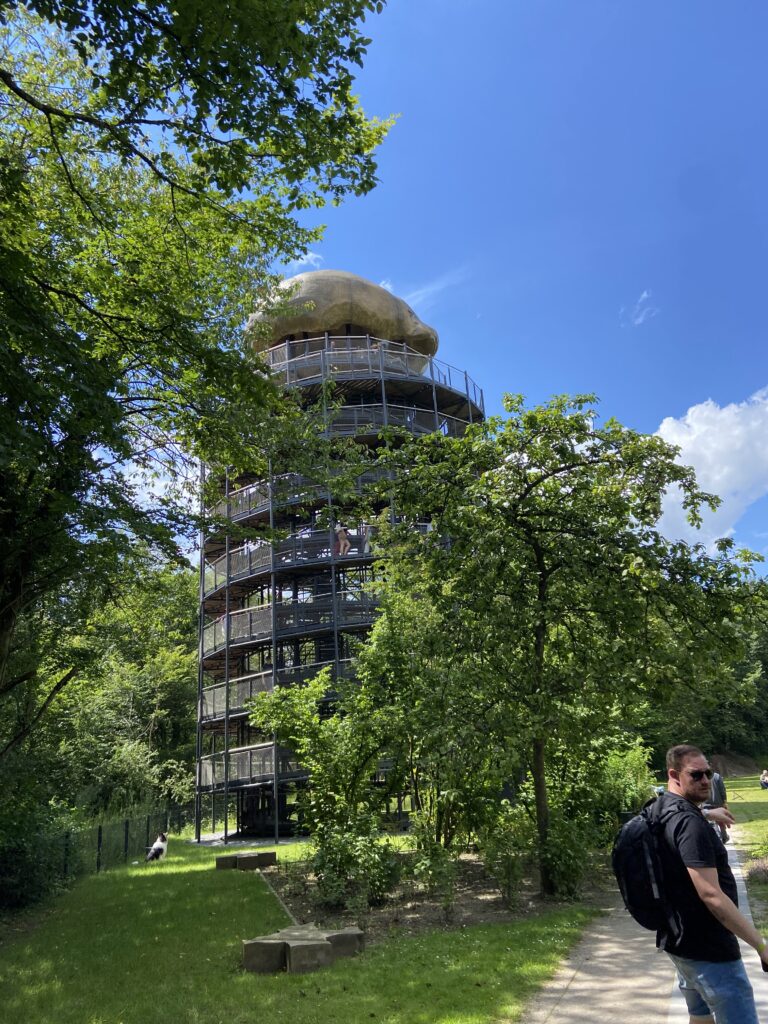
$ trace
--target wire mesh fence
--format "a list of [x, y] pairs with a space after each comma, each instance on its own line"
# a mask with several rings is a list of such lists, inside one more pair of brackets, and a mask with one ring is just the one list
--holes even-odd
[[[194, 824], [194, 803], [186, 805], [171, 805], [164, 808], [156, 808], [127, 817], [97, 824], [81, 830], [71, 830], [49, 841], [58, 846], [58, 858], [62, 877], [67, 878], [99, 872], [123, 865], [145, 860], [148, 851], [160, 832], [178, 834]], [[55, 850], [50, 850], [51, 861], [55, 862], [57, 858]]]
[[191, 835], [194, 825], [194, 803], [183, 805], [172, 804], [161, 808], [135, 810], [128, 816], [70, 828], [64, 832], [43, 823], [41, 828], [0, 833], [0, 911], [20, 909], [57, 892], [75, 878], [142, 861], [160, 832], [178, 834], [188, 830]]

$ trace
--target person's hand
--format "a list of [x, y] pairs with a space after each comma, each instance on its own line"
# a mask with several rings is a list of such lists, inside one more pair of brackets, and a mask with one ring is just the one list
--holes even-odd
[[719, 807], [715, 808], [707, 808], [706, 816], [708, 821], [714, 822], [719, 825], [723, 825], [728, 828], [735, 823], [735, 819], [732, 813], [726, 807]]

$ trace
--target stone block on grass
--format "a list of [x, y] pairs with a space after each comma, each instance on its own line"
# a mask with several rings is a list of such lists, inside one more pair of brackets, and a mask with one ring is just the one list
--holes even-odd
[[248, 854], [241, 854], [236, 857], [236, 866], [238, 870], [242, 871], [257, 870], [262, 866], [260, 862], [260, 854], [256, 853], [252, 853]]
[[365, 936], [363, 931], [356, 927], [349, 927], [334, 931], [324, 931], [320, 933], [331, 944], [335, 957], [351, 957], [363, 952], [365, 947]]
[[230, 854], [226, 855], [221, 855], [216, 857], [216, 870], [229, 869], [234, 869], [237, 867], [238, 855], [234, 854]]
[[247, 971], [259, 973], [273, 973], [285, 970], [286, 966], [286, 944], [285, 940], [272, 936], [264, 936], [249, 940], [243, 940], [243, 968]]
[[305, 924], [294, 924], [278, 931], [274, 934], [282, 938], [291, 939], [309, 939], [316, 940], [325, 938], [325, 932], [321, 932], [317, 925], [310, 923]]
[[363, 952], [365, 941], [364, 931], [355, 927], [333, 930], [319, 929], [316, 924], [293, 924], [272, 934], [243, 942], [243, 969], [263, 973], [269, 973], [286, 970], [290, 973], [308, 973], [329, 965], [338, 957], [348, 957]]
[[316, 939], [289, 939], [285, 940], [286, 952], [286, 968], [288, 973], [297, 974], [308, 973], [329, 965], [333, 962], [334, 956], [333, 948], [329, 942], [322, 938]]

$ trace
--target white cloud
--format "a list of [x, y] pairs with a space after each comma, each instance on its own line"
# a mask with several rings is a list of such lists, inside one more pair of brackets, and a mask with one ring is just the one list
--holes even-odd
[[657, 308], [647, 306], [635, 311], [632, 322], [634, 326], [640, 326], [648, 320], [658, 315], [659, 311]]
[[463, 267], [448, 272], [417, 288], [404, 296], [405, 302], [424, 313], [434, 306], [440, 294], [446, 290], [464, 282], [469, 275]]
[[703, 528], [697, 531], [688, 526], [676, 495], [667, 495], [660, 527], [667, 536], [710, 544], [718, 538], [733, 535], [738, 521], [749, 506], [768, 493], [768, 386], [757, 392], [745, 401], [722, 407], [710, 399], [692, 407], [680, 418], [666, 417], [656, 432], [667, 441], [681, 447], [680, 462], [694, 467], [700, 488], [719, 495], [723, 502], [716, 511], [705, 513]]
[[652, 293], [650, 289], [644, 289], [639, 297], [630, 309], [623, 306], [619, 312], [619, 318], [622, 327], [630, 326], [637, 327], [641, 326], [649, 320], [655, 317], [661, 312], [660, 308], [651, 303]]
[[319, 254], [309, 250], [303, 257], [289, 261], [285, 264], [287, 272], [291, 274], [299, 272], [303, 269], [310, 268], [315, 269], [319, 269], [323, 261], [323, 257]]
[[379, 286], [385, 289], [391, 293], [394, 293], [394, 288], [393, 284], [391, 280], [386, 278], [379, 282]]

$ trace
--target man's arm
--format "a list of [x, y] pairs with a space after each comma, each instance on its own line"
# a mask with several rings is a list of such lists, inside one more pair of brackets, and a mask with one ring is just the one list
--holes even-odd
[[729, 827], [735, 823], [735, 819], [732, 813], [725, 806], [719, 807], [702, 808], [702, 813], [706, 820], [715, 822], [722, 825]]
[[759, 932], [741, 913], [733, 902], [721, 889], [716, 868], [703, 868], [687, 867], [688, 872], [700, 898], [707, 908], [723, 926], [754, 948], [768, 965], [768, 947]]

